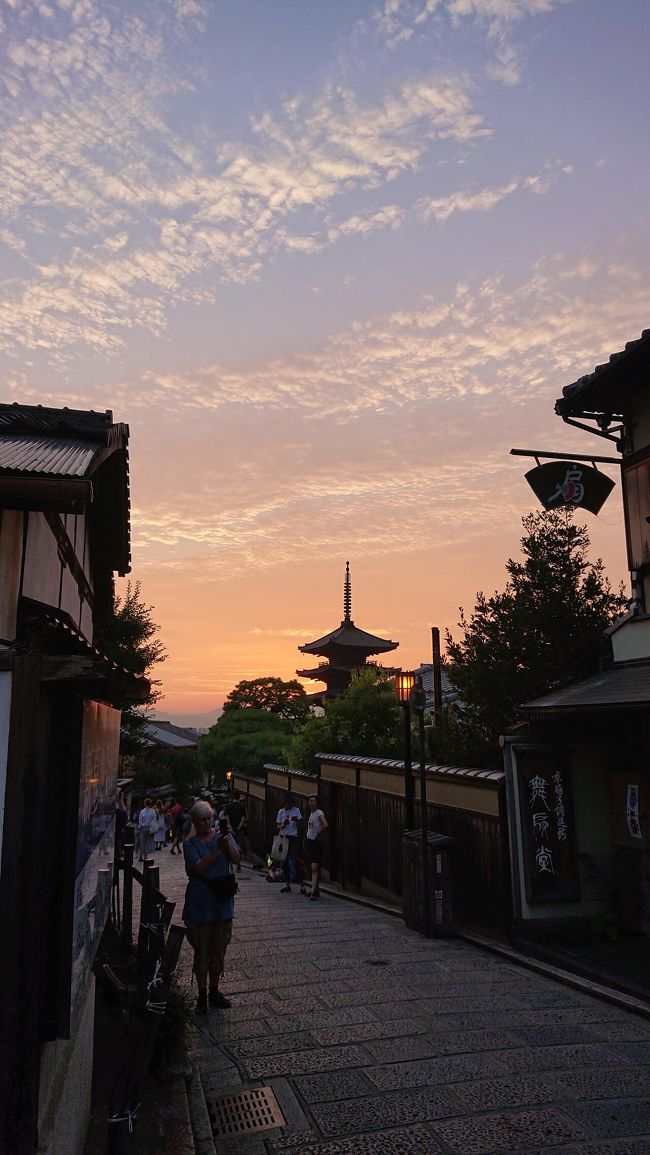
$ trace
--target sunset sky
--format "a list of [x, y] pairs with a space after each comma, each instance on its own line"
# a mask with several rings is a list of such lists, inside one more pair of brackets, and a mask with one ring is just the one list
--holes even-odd
[[[430, 658], [430, 625], [455, 627], [459, 605], [471, 610], [477, 590], [503, 587], [505, 559], [518, 551], [522, 515], [536, 505], [511, 446], [609, 454], [609, 445], [565, 426], [552, 412], [559, 392], [650, 325], [648, 136], [650, 5], [644, 0], [50, 0], [0, 0], [0, 349], [4, 400], [103, 409], [130, 425], [133, 568], [167, 645], [160, 716], [211, 718], [237, 680], [271, 673], [289, 678], [304, 661], [296, 647], [335, 627], [341, 620], [345, 561], [351, 560], [354, 621], [401, 644], [392, 658], [405, 668]], [[597, 519], [587, 516], [594, 547], [616, 582], [625, 572], [619, 486]]]

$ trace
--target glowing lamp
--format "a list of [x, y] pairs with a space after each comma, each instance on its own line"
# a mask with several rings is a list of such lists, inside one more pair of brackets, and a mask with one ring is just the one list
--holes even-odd
[[395, 692], [397, 700], [401, 706], [405, 706], [409, 704], [415, 681], [414, 675], [408, 672], [396, 674], [394, 679], [395, 687]]

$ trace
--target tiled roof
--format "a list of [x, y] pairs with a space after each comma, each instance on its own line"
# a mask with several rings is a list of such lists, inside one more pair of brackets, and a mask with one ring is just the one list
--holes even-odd
[[60, 408], [1, 403], [0, 408], [0, 431], [27, 432], [50, 434], [83, 436], [90, 440], [96, 439], [106, 441], [107, 435], [113, 430], [128, 431], [127, 426], [114, 424], [112, 411], [97, 412], [92, 410], [76, 410], [65, 407]]
[[[344, 763], [348, 765], [373, 768], [382, 768], [403, 773], [405, 766], [403, 760], [385, 759], [367, 756], [354, 756], [342, 754], [318, 753], [313, 756], [318, 760], [329, 763]], [[428, 775], [447, 777], [457, 777], [488, 780], [493, 781], [501, 781], [504, 776], [504, 771], [449, 765], [427, 764], [425, 768]]]
[[639, 339], [628, 342], [623, 350], [612, 354], [607, 362], [598, 366], [590, 373], [563, 388], [563, 396], [556, 401], [555, 411], [562, 416], [592, 405], [612, 403], [612, 408], [622, 401], [619, 391], [622, 383], [634, 387], [647, 383], [648, 369], [650, 361], [650, 329], [645, 329]]
[[526, 703], [521, 708], [527, 712], [548, 712], [613, 707], [630, 707], [650, 706], [650, 662], [617, 663], [610, 668], [586, 680], [578, 682]]
[[153, 721], [149, 721], [144, 724], [144, 730], [149, 740], [155, 744], [172, 748], [192, 748], [196, 747], [196, 739], [188, 736], [189, 735], [173, 732], [177, 729], [160, 724]]
[[322, 653], [325, 648], [340, 646], [348, 648], [365, 650], [369, 653], [378, 653], [395, 649], [399, 644], [368, 633], [356, 627], [353, 622], [344, 622], [340, 627], [317, 640], [299, 647], [300, 652], [307, 653]]
[[5, 434], [0, 423], [0, 470], [60, 477], [78, 477], [82, 478], [86, 476], [100, 447], [96, 443], [67, 437], [43, 436], [24, 434]]
[[102, 521], [101, 543], [111, 568], [124, 575], [130, 570], [130, 510], [128, 449], [129, 429], [125, 423], [114, 423], [112, 411], [99, 412], [14, 404], [0, 404], [0, 481], [4, 501], [19, 503], [7, 507], [79, 512], [69, 491], [73, 486], [75, 501], [87, 501], [86, 494], [79, 498], [78, 489], [90, 489], [81, 482], [99, 481], [93, 494], [95, 517]]
[[[441, 684], [443, 699], [446, 703], [458, 701], [459, 697], [459, 693], [457, 689], [450, 680], [445, 670], [441, 668]], [[422, 682], [423, 688], [427, 694], [433, 694], [433, 667], [432, 663], [424, 663], [414, 670], [414, 674], [422, 676]]]

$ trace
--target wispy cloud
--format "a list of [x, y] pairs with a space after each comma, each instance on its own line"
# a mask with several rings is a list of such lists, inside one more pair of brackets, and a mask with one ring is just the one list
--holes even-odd
[[[173, 60], [172, 48], [194, 28], [203, 11], [197, 3], [148, 0], [131, 15], [90, 0], [60, 0], [37, 22], [38, 5], [28, 2], [10, 11], [2, 59], [4, 137], [0, 150], [0, 210], [4, 219], [0, 238], [23, 259], [21, 271], [5, 283], [0, 328], [0, 347], [9, 352], [38, 347], [53, 355], [84, 343], [106, 354], [118, 348], [130, 328], [142, 326], [159, 333], [165, 326], [170, 301], [212, 299], [220, 284], [255, 279], [277, 250], [312, 254], [331, 241], [318, 218], [333, 202], [358, 190], [375, 190], [416, 169], [434, 143], [470, 143], [489, 132], [473, 102], [470, 83], [463, 75], [433, 74], [391, 83], [375, 98], [363, 98], [349, 86], [327, 82], [316, 95], [296, 97], [251, 119], [249, 138], [212, 144], [178, 134], [172, 127], [174, 102], [189, 85]], [[291, 228], [292, 216], [314, 213], [312, 230]], [[385, 216], [357, 229], [391, 226]], [[338, 230], [339, 237], [356, 226], [344, 223]]]
[[374, 12], [370, 22], [384, 39], [388, 47], [394, 49], [407, 44], [429, 24], [441, 26], [445, 21], [455, 27], [471, 21], [485, 30], [489, 54], [485, 67], [487, 75], [492, 79], [507, 86], [515, 86], [522, 82], [523, 70], [520, 48], [513, 42], [511, 35], [513, 28], [524, 19], [543, 15], [573, 0], [385, 0]]
[[[134, 457], [134, 490], [141, 495], [134, 509], [134, 539], [139, 571], [181, 573], [200, 585], [288, 565], [299, 556], [304, 567], [351, 548], [356, 556], [386, 558], [396, 551], [430, 551], [432, 518], [439, 552], [488, 540], [509, 518], [514, 525], [526, 498], [520, 468], [507, 456], [511, 445], [529, 443], [548, 428], [554, 400], [562, 386], [642, 329], [650, 305], [650, 294], [642, 266], [587, 258], [571, 262], [559, 256], [539, 262], [523, 282], [495, 277], [477, 285], [461, 284], [446, 301], [423, 298], [418, 306], [352, 325], [309, 356], [272, 361], [258, 370], [233, 374], [213, 365], [184, 375], [148, 375], [137, 389], [114, 390], [115, 407], [128, 415], [136, 432], [155, 406], [168, 433]], [[554, 445], [566, 444], [567, 432], [558, 422], [553, 435]], [[161, 456], [175, 465], [165, 476], [153, 467]], [[211, 451], [218, 433], [219, 453]]]

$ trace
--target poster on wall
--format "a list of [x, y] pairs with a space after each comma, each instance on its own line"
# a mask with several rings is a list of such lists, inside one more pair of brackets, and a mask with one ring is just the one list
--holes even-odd
[[574, 833], [572, 789], [568, 758], [561, 751], [539, 750], [517, 750], [518, 789], [527, 900], [531, 903], [577, 901], [580, 896]]
[[75, 878], [71, 1005], [73, 1018], [86, 984], [110, 909], [116, 797], [121, 713], [105, 704], [86, 700], [83, 704], [82, 741]]
[[646, 848], [646, 835], [648, 828], [648, 814], [650, 810], [650, 788], [645, 775], [636, 768], [630, 768], [629, 770], [612, 772], [609, 777], [611, 801], [611, 833], [613, 846], [622, 846], [641, 851]]

